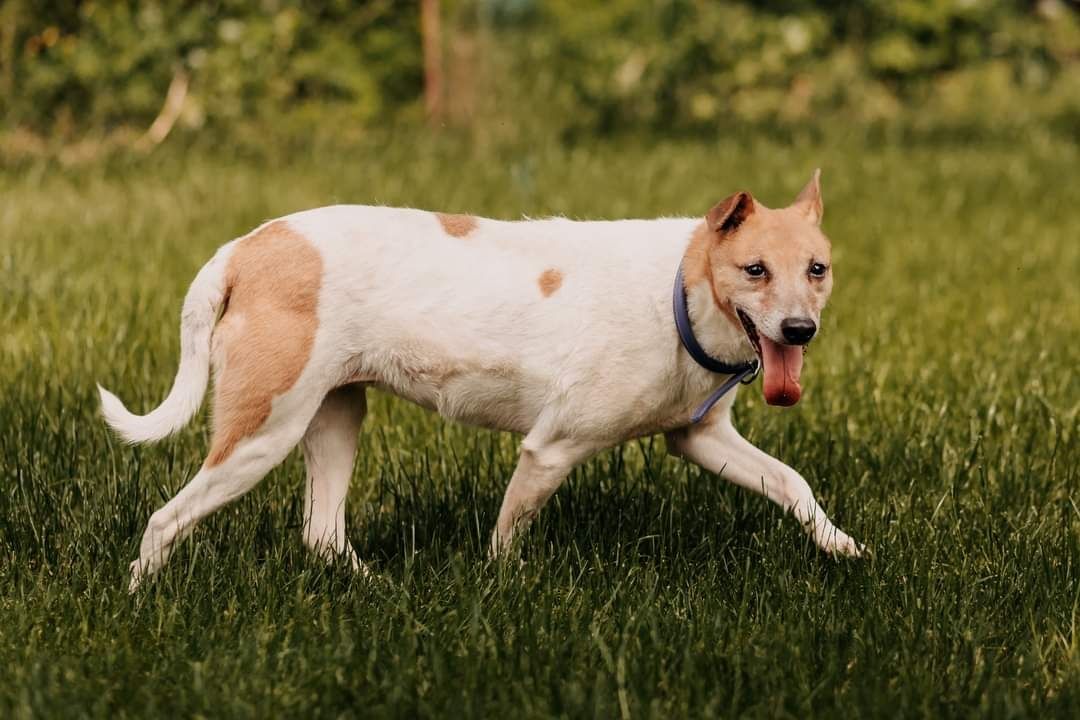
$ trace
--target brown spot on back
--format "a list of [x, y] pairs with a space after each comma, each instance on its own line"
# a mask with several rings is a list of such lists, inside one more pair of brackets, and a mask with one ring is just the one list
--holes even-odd
[[227, 308], [214, 331], [215, 378], [214, 433], [211, 450], [206, 462], [208, 467], [219, 465], [231, 455], [238, 443], [257, 432], [270, 416], [273, 398], [289, 391], [299, 378], [310, 357], [318, 325], [318, 298], [322, 280], [323, 262], [317, 249], [284, 221], [278, 220], [267, 225], [236, 243], [229, 258], [226, 272]]
[[475, 230], [477, 226], [477, 222], [476, 218], [470, 215], [460, 214], [453, 214], [435, 213], [443, 229], [448, 235], [459, 238], [465, 237]]
[[561, 287], [563, 280], [563, 275], [558, 269], [551, 268], [544, 271], [538, 279], [538, 285], [544, 297], [549, 297]]

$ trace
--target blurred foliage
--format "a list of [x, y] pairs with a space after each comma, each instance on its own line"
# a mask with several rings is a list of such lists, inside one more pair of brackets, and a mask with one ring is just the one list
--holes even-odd
[[171, 78], [179, 69], [192, 77], [191, 92], [185, 101], [181, 124], [199, 128], [208, 120], [225, 122], [277, 111], [325, 103], [345, 106], [356, 121], [365, 122], [412, 100], [421, 89], [417, 3], [398, 0], [301, 2], [290, 0], [142, 1], [7, 0], [3, 12], [6, 39], [0, 39], [4, 78], [0, 85], [6, 122], [48, 131], [149, 123], [159, 110]]
[[1075, 108], [1079, 100], [1080, 25], [1074, 8], [1060, 2], [961, 0], [841, 0], [827, 3], [788, 0], [742, 3], [689, 0], [615, 0], [603, 3], [551, 0], [545, 4], [547, 24], [560, 29], [540, 65], [563, 63], [576, 69], [562, 74], [572, 82], [578, 110], [587, 114], [586, 122], [596, 128], [645, 125], [661, 129], [682, 126], [713, 126], [726, 120], [787, 122], [838, 112], [848, 121], [871, 121], [894, 118], [906, 109], [917, 115], [931, 106], [935, 114], [968, 114], [974, 120], [989, 110], [1009, 114], [1009, 104], [1021, 96], [1069, 94]]
[[[1076, 4], [1058, 0], [877, 0], [722, 2], [691, 0], [443, 0], [443, 43], [452, 121], [474, 124], [492, 119], [537, 123], [561, 131], [609, 132], [624, 129], [691, 131], [732, 123], [791, 124], [813, 118], [863, 124], [902, 118], [913, 123], [1018, 124], [1048, 117], [1075, 129], [1080, 119], [1080, 24]], [[161, 108], [170, 81], [178, 71], [192, 78], [178, 126], [190, 128], [291, 117], [354, 128], [419, 114], [423, 80], [418, 0], [315, 1], [283, 0], [148, 1], [4, 0], [0, 12], [0, 116], [6, 125], [64, 138], [88, 130], [148, 125]]]

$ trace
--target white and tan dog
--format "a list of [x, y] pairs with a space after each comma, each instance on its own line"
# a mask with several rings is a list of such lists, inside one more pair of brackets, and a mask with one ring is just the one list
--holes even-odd
[[132, 588], [163, 565], [174, 547], [202, 519], [251, 489], [300, 442], [308, 466], [303, 540], [320, 554], [343, 554], [362, 568], [345, 535], [345, 507], [368, 385], [383, 389], [452, 419], [492, 429], [524, 433], [519, 462], [506, 491], [492, 539], [493, 552], [503, 552], [577, 465], [597, 452], [636, 437], [664, 431], [670, 450], [750, 490], [759, 491], [792, 512], [822, 550], [858, 556], [861, 547], [831, 523], [800, 474], [743, 440], [731, 424], [731, 392], [697, 425], [690, 422], [691, 412], [726, 379], [699, 366], [681, 345], [672, 314], [672, 282], [681, 263], [692, 330], [710, 356], [735, 363], [761, 356], [764, 396], [770, 404], [791, 405], [799, 399], [803, 346], [813, 336], [832, 285], [829, 242], [820, 230], [822, 204], [817, 174], [787, 209], [768, 209], [744, 192], [728, 197], [702, 218], [579, 222], [563, 219], [511, 222], [387, 207], [333, 206], [298, 213], [270, 222], [222, 247], [197, 275], [183, 303], [179, 373], [165, 402], [145, 416], [132, 415], [113, 394], [100, 388], [105, 421], [129, 443], [156, 441], [183, 427], [199, 409], [213, 367], [215, 382], [212, 449], [198, 473], [177, 495], [152, 515], [132, 567]]

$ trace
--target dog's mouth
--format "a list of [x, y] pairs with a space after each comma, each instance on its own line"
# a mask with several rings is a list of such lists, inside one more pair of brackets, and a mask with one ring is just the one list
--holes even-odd
[[763, 381], [763, 392], [767, 403], [772, 405], [789, 406], [796, 404], [801, 396], [800, 379], [805, 346], [790, 345], [776, 342], [765, 335], [759, 333], [750, 316], [740, 308], [735, 309], [749, 341], [757, 354], [762, 367]]

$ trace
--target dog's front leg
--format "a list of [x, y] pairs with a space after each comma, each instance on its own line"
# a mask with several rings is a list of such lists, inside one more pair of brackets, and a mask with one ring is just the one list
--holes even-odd
[[666, 434], [669, 452], [688, 459], [742, 487], [761, 493], [794, 515], [820, 548], [832, 554], [859, 557], [865, 549], [842, 530], [834, 526], [816, 500], [810, 487], [799, 473], [752, 445], [735, 430], [728, 415], [709, 419], [707, 424], [679, 429]]
[[522, 531], [532, 520], [547, 501], [562, 484], [574, 467], [602, 448], [594, 443], [563, 439], [553, 441], [542, 439], [535, 433], [530, 433], [522, 443], [518, 463], [506, 491], [491, 542], [492, 556], [506, 555], [511, 546], [515, 533]]

